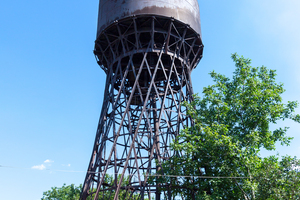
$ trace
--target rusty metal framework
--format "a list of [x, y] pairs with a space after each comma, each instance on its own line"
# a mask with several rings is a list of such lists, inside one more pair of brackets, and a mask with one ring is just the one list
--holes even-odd
[[[172, 18], [152, 15], [147, 16], [143, 15], [129, 17], [113, 23], [103, 31], [97, 39], [94, 50], [98, 63], [107, 75], [103, 105], [100, 117], [93, 150], [87, 174], [84, 182], [81, 199], [137, 199], [161, 199], [171, 197], [158, 189], [162, 187], [169, 187], [168, 183], [158, 185], [148, 182], [149, 176], [154, 175], [160, 168], [163, 161], [175, 155], [175, 152], [171, 151], [170, 144], [176, 137], [181, 129], [192, 124], [191, 120], [186, 114], [186, 109], [180, 104], [184, 101], [191, 101], [193, 92], [191, 80], [191, 70], [196, 67], [202, 56], [203, 46], [200, 36], [186, 24]], [[107, 183], [108, 173], [112, 179]]]

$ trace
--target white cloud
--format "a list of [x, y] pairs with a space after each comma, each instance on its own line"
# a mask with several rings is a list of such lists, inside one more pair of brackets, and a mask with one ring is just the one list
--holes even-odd
[[33, 169], [42, 170], [46, 169], [45, 165], [41, 164], [42, 165], [38, 165], [31, 167]]
[[55, 161], [48, 159], [47, 159], [42, 163], [45, 163], [40, 165], [36, 165], [30, 168], [33, 169], [42, 170], [46, 169], [46, 166], [48, 166], [48, 167], [52, 165], [50, 164], [54, 162]]

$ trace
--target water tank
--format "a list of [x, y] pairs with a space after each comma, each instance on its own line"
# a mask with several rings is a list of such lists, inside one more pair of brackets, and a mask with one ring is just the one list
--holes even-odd
[[197, 0], [100, 0], [99, 7], [99, 11], [97, 33], [97, 38], [103, 30], [115, 21], [118, 20], [136, 15], [155, 15], [160, 16], [171, 17], [184, 23], [189, 24], [191, 28], [201, 36], [200, 17], [199, 6]]

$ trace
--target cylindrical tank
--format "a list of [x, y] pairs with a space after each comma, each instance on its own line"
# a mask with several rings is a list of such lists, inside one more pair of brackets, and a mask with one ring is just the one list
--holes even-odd
[[200, 18], [199, 6], [197, 0], [100, 0], [99, 9], [97, 35], [94, 52], [100, 67], [106, 71], [110, 68], [115, 68], [122, 59], [128, 59], [131, 55], [135, 55], [133, 59], [138, 56], [140, 59], [144, 52], [153, 53], [163, 51], [164, 55], [168, 55], [170, 59], [175, 56], [178, 61], [182, 62], [191, 70], [195, 68], [202, 57], [203, 47], [201, 35]]
[[199, 7], [197, 0], [101, 0], [99, 4], [98, 29], [97, 27], [97, 38], [103, 30], [115, 21], [118, 20], [135, 15], [155, 15], [160, 16], [171, 17], [186, 24], [189, 24], [191, 28], [201, 36], [200, 17]]

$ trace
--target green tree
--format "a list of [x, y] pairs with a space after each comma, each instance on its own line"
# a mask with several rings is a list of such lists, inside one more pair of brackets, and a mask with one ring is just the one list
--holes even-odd
[[[132, 191], [126, 190], [128, 191], [124, 190], [121, 189], [118, 195], [118, 198], [121, 199], [130, 199], [134, 200], [139, 199], [139, 194], [135, 193], [130, 192]], [[107, 191], [99, 193], [99, 199], [104, 200], [114, 200], [115, 190], [107, 190]], [[113, 184], [114, 186], [114, 177], [111, 175], [106, 174], [104, 182], [104, 188], [111, 187]], [[125, 176], [121, 185], [121, 187], [128, 186], [129, 184], [129, 176]], [[118, 175], [117, 179], [119, 183], [119, 181], [121, 177], [121, 175]]]
[[[65, 184], [60, 188], [56, 187], [52, 187], [51, 190], [49, 190], [43, 193], [43, 196], [41, 200], [77, 200], [80, 198], [81, 188], [82, 190], [82, 185], [78, 186], [78, 187], [73, 184], [66, 186], [66, 184]], [[133, 199], [131, 200], [139, 199], [139, 195], [134, 193], [129, 192], [124, 190], [120, 190], [119, 195], [119, 199]], [[115, 191], [113, 190], [107, 190], [104, 192], [100, 192], [99, 194], [99, 198], [97, 199], [106, 200], [112, 200], [114, 199]], [[107, 187], [113, 185], [114, 177], [111, 175], [106, 174], [104, 182], [104, 187]], [[122, 186], [124, 186], [128, 185], [129, 179], [129, 177], [124, 177], [122, 184]], [[118, 182], [120, 178], [120, 174], [118, 177]], [[149, 199], [145, 198], [145, 200]]]
[[261, 160], [263, 161], [258, 164], [256, 169], [257, 173], [255, 175], [255, 180], [258, 184], [257, 185], [257, 199], [264, 200], [274, 200], [291, 199], [295, 200], [296, 199], [300, 199], [300, 174], [299, 172], [300, 160], [286, 156], [282, 157], [281, 161], [278, 161], [278, 157], [274, 156], [267, 157]]
[[65, 184], [60, 188], [56, 187], [52, 187], [51, 190], [49, 190], [43, 193], [43, 195], [42, 200], [77, 200], [79, 199], [82, 186], [83, 185], [78, 186], [78, 187], [73, 184], [66, 186], [66, 184]]
[[[290, 119], [300, 123], [300, 115], [293, 114], [298, 102], [290, 101], [286, 104], [282, 101], [283, 85], [276, 82], [276, 74], [274, 70], [269, 70], [265, 67], [252, 67], [250, 59], [233, 54], [232, 58], [235, 63], [236, 69], [231, 80], [226, 76], [218, 74], [214, 71], [210, 73], [214, 84], [203, 89], [203, 98], [195, 96], [192, 103], [184, 103], [195, 125], [182, 131], [172, 147], [181, 156], [175, 156], [163, 164], [162, 173], [166, 175], [178, 175], [182, 177], [165, 176], [155, 178], [149, 181], [170, 182], [173, 196], [179, 195], [188, 199], [248, 199], [275, 199], [275, 194], [282, 199], [293, 199], [291, 192], [293, 187], [299, 188], [299, 173], [290, 167], [294, 164], [300, 164], [297, 160], [286, 157], [280, 162], [274, 157], [262, 159], [259, 153], [261, 149], [274, 150], [276, 141], [288, 146], [292, 138], [286, 136], [287, 127], [271, 130], [270, 125], [275, 124], [280, 120]], [[279, 176], [272, 176], [275, 172]], [[293, 191], [298, 191], [294, 188]]]

